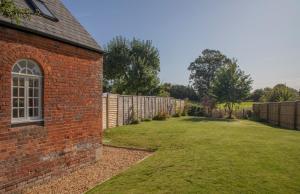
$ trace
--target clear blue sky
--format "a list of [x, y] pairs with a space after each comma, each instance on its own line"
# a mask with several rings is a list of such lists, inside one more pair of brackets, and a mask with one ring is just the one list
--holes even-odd
[[228, 56], [237, 58], [242, 69], [251, 75], [254, 80], [254, 88], [272, 86], [277, 83], [285, 83], [300, 90], [300, 0], [199, 0], [75, 0], [62, 0], [67, 7], [96, 40], [102, 46], [114, 37], [120, 35], [130, 38], [134, 37], [152, 40], [154, 45], [160, 50], [161, 68], [160, 78], [162, 82], [168, 82], [180, 84], [188, 84], [189, 73], [186, 67], [206, 48], [217, 49]]

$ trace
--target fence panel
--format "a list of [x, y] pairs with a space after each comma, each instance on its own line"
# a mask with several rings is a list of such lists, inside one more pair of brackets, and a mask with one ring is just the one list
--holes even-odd
[[268, 104], [261, 104], [260, 107], [260, 118], [263, 120], [267, 121], [268, 119]]
[[256, 117], [263, 120], [268, 122], [285, 128], [296, 129], [300, 130], [300, 101], [291, 102], [290, 100], [290, 102], [270, 103], [264, 103], [254, 104], [253, 107], [253, 112]]
[[295, 112], [295, 128], [299, 130], [300, 130], [300, 103], [298, 100], [295, 104], [296, 107]]
[[103, 129], [129, 124], [134, 119], [142, 120], [145, 119], [151, 119], [159, 113], [166, 113], [170, 115], [177, 113], [181, 114], [184, 110], [184, 101], [171, 98], [167, 97], [143, 96], [134, 96], [113, 94], [109, 94], [105, 93], [102, 97], [102, 105], [103, 109], [102, 114], [103, 122]]
[[124, 125], [124, 116], [123, 118], [124, 114], [124, 106], [123, 102], [124, 100], [123, 96], [118, 96], [118, 126], [120, 126]]
[[108, 128], [112, 128], [117, 126], [118, 116], [118, 95], [114, 94], [109, 94], [107, 97], [108, 100], [107, 101], [108, 109], [106, 110], [109, 110], [107, 116], [108, 114], [107, 120], [108, 118]]
[[278, 103], [270, 103], [269, 105], [268, 112], [269, 118], [268, 122], [270, 122], [270, 123], [275, 125], [279, 125], [279, 112], [280, 104]]
[[294, 128], [295, 117], [295, 102], [283, 102], [281, 103], [280, 112], [281, 112], [280, 117], [280, 126], [288, 128]]
[[102, 100], [102, 125], [103, 129], [106, 129], [107, 127], [107, 96], [105, 95], [103, 95]]

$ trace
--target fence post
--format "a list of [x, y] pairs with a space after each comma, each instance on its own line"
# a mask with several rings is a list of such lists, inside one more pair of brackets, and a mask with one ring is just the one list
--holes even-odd
[[143, 117], [145, 120], [146, 116], [146, 97], [143, 97], [144, 101], [143, 100], [144, 104], [144, 115]]
[[116, 122], [116, 126], [119, 126], [119, 93], [117, 96], [117, 111]]
[[298, 105], [298, 101], [295, 101], [294, 107], [295, 105], [294, 110], [294, 128], [296, 131], [297, 127], [297, 123], [298, 111], [297, 109]]
[[125, 100], [124, 96], [122, 96], [123, 106], [122, 115], [123, 113], [122, 119], [123, 117], [123, 126], [125, 123], [125, 111], [124, 113], [125, 108], [123, 107], [125, 107], [125, 103], [124, 98]]
[[154, 96], [153, 101], [153, 112], [152, 110], [153, 113], [152, 118], [155, 116], [156, 112], [156, 98]]
[[281, 104], [279, 101], [278, 106], [278, 126], [281, 126], [281, 115], [280, 117], [281, 113]]
[[180, 115], [182, 110], [181, 99], [180, 101], [180, 112], [179, 110], [180, 114], [179, 112]]
[[109, 129], [109, 93], [107, 93], [106, 104], [106, 128]]
[[144, 98], [144, 118], [145, 120], [147, 116], [146, 115], [146, 97], [142, 97]]
[[263, 118], [261, 116], [261, 114], [262, 104], [259, 104], [258, 109], [258, 111], [259, 119]]
[[154, 102], [154, 106], [155, 112], [154, 110], [154, 115], [156, 115], [157, 107], [157, 98], [155, 96], [154, 100], [155, 98]]
[[269, 103], [267, 103], [267, 122], [269, 122]]
[[137, 116], [137, 120], [139, 120], [139, 96], [138, 95], [136, 96], [137, 100], [137, 114], [136, 112]]

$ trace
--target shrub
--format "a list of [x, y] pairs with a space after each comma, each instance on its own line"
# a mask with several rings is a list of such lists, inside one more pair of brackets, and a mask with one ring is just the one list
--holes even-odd
[[248, 119], [253, 117], [252, 110], [248, 109], [250, 110], [243, 110], [243, 115], [242, 119]]
[[152, 120], [150, 118], [146, 118], [141, 121], [145, 122], [150, 122]]
[[132, 120], [130, 124], [139, 124], [141, 122], [139, 120], [135, 119], [133, 120]]
[[[188, 105], [185, 105], [181, 114], [181, 116], [184, 116], [182, 117], [186, 116], [188, 108]], [[187, 103], [186, 101], [185, 104]]]
[[165, 120], [169, 117], [167, 113], [161, 112], [159, 113], [157, 113], [159, 114], [155, 116], [154, 115], [153, 120], [157, 120], [161, 121]]
[[241, 109], [243, 110], [239, 110], [234, 112], [234, 116], [239, 119], [249, 119], [253, 117], [252, 110], [250, 109]]
[[130, 124], [139, 124], [140, 122], [134, 111], [132, 110], [130, 121]]
[[187, 114], [190, 116], [196, 116], [198, 117], [205, 116], [205, 113], [204, 108], [198, 105], [190, 105], [187, 109]]
[[253, 117], [253, 113], [252, 110], [247, 110], [246, 113], [247, 118], [249, 118]]
[[214, 118], [224, 118], [225, 117], [225, 113], [224, 110], [218, 109], [213, 109], [212, 112], [211, 117]]
[[180, 117], [180, 113], [176, 113], [172, 116], [175, 117]]

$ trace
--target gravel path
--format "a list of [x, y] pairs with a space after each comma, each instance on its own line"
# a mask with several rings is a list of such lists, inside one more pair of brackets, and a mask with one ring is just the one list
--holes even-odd
[[103, 149], [103, 155], [101, 159], [96, 163], [73, 172], [58, 179], [53, 180], [47, 183], [33, 187], [24, 191], [24, 193], [29, 194], [38, 194], [42, 193], [45, 194], [62, 194], [66, 193], [79, 194], [84, 192], [92, 188], [96, 185], [103, 182], [108, 179], [118, 174], [151, 154], [150, 152], [134, 150], [104, 146]]

